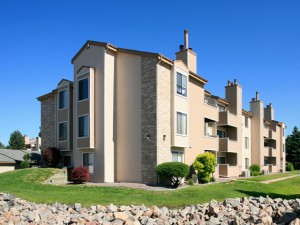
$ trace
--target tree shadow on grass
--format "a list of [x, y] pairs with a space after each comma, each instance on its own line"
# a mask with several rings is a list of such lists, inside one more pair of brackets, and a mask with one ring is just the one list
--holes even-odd
[[239, 190], [235, 190], [237, 191], [244, 194], [248, 196], [258, 197], [263, 196], [267, 196], [267, 194], [270, 198], [274, 199], [276, 198], [289, 199], [293, 199], [300, 198], [300, 194], [290, 195], [274, 193], [266, 191], [265, 192], [261, 191], [260, 192], [256, 191], [251, 191]]

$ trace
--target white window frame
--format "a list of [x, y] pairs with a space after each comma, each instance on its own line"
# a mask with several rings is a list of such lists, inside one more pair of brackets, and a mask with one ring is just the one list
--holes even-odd
[[[187, 136], [188, 134], [188, 114], [184, 112], [176, 111], [176, 134], [182, 136]], [[186, 117], [186, 133], [184, 133], [186, 134], [178, 133], [178, 124], [179, 126], [178, 121], [178, 114], [185, 115]]]
[[[79, 138], [88, 138], [90, 135], [90, 126], [89, 122], [90, 124], [89, 118], [89, 114], [85, 114], [83, 115], [79, 115], [77, 119], [78, 128], [77, 131], [78, 132], [77, 137], [77, 138], [81, 139]], [[87, 116], [87, 136], [79, 136], [80, 132], [79, 131], [79, 125], [80, 127], [79, 119], [80, 117], [84, 117]]]
[[[84, 154], [86, 154], [93, 155], [92, 164], [92, 170], [89, 164], [87, 167], [89, 168], [89, 172], [90, 174], [94, 174], [95, 159], [94, 155], [95, 156], [94, 152], [83, 152], [82, 155], [82, 166], [86, 167], [84, 164]], [[89, 160], [90, 162], [90, 159]]]
[[[77, 96], [78, 102], [81, 102], [89, 100], [90, 96], [90, 84], [89, 73], [85, 73], [81, 75], [78, 76], [89, 75], [86, 77], [84, 77], [77, 80], [77, 88], [78, 86], [77, 90], [78, 90]], [[84, 80], [87, 79], [88, 81], [88, 97], [85, 99], [81, 99], [80, 101], [79, 96], [79, 82], [83, 80]]]
[[[176, 87], [175, 91], [176, 89], [176, 93], [179, 97], [180, 96], [187, 98], [188, 94], [188, 76], [184, 74], [181, 72], [176, 71]], [[178, 93], [178, 74], [180, 74], [182, 78], [183, 76], [186, 78], [186, 85], [185, 89], [186, 91], [185, 95], [181, 93]], [[182, 79], [181, 80], [181, 91], [182, 89]]]
[[[58, 94], [58, 109], [61, 110], [69, 108], [68, 107], [69, 102], [68, 99], [68, 88], [67, 88], [60, 90]], [[66, 92], [66, 100], [65, 107], [61, 108], [60, 107], [60, 93], [63, 93], [61, 92]]]
[[[173, 150], [171, 151], [172, 157], [172, 162], [180, 162], [184, 163], [184, 151], [177, 150]], [[174, 161], [173, 158], [173, 154], [176, 154], [177, 160], [177, 161]], [[182, 155], [181, 156], [182, 161], [178, 161], [178, 160], [178, 155]]]
[[[58, 129], [58, 140], [59, 142], [63, 142], [68, 140], [68, 132], [69, 134], [68, 129], [68, 125], [69, 127], [68, 121], [62, 121], [64, 122], [59, 122]], [[66, 130], [67, 128], [66, 133], [67, 131], [66, 135], [66, 139], [62, 140], [60, 140], [60, 124], [64, 124], [64, 123], [68, 124], [65, 126], [67, 127]]]

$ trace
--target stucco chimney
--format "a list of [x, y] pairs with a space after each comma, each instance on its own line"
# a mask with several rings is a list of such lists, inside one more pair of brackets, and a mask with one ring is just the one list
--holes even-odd
[[189, 48], [188, 45], [188, 30], [184, 30], [184, 49], [188, 49]]
[[237, 85], [238, 84], [237, 79], [234, 79], [234, 85]]

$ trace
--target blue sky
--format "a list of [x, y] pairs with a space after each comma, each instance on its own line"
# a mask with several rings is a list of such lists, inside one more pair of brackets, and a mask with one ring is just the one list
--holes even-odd
[[189, 29], [189, 44], [198, 55], [198, 74], [209, 80], [208, 90], [222, 97], [227, 80], [237, 79], [243, 87], [244, 108], [249, 109], [249, 102], [257, 90], [265, 104], [273, 103], [276, 119], [287, 123], [289, 134], [293, 126], [300, 126], [299, 82], [300, 77], [300, 1], [264, 0], [235, 0], [159, 1], [118, 1], [64, 0], [26, 1], [2, 0], [0, 10], [0, 45], [1, 49], [0, 58], [1, 71], [0, 106], [0, 141], [7, 145], [11, 131], [19, 130], [33, 138], [38, 135], [40, 123], [40, 104], [35, 98], [52, 90], [62, 78], [72, 79], [73, 75], [71, 59], [87, 40], [109, 42], [119, 47], [161, 53], [172, 59], [180, 44], [183, 44], [183, 29]]

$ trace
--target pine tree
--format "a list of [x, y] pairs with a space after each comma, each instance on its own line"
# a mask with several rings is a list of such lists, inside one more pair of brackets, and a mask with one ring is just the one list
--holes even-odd
[[287, 162], [291, 162], [293, 165], [295, 169], [300, 169], [300, 132], [296, 126], [293, 129], [292, 134], [287, 136], [286, 143], [286, 158]]
[[23, 137], [21, 133], [18, 130], [11, 133], [9, 143], [10, 149], [21, 150], [19, 149], [24, 149], [25, 145], [25, 142]]

